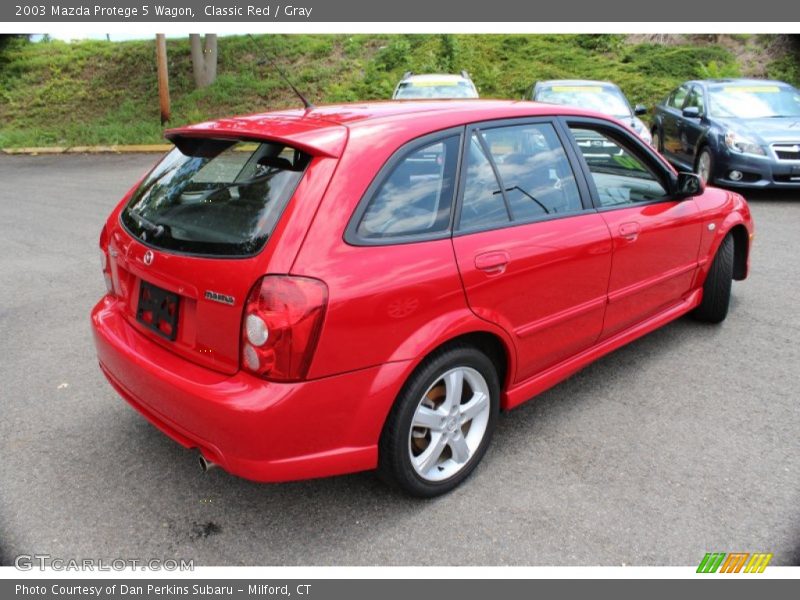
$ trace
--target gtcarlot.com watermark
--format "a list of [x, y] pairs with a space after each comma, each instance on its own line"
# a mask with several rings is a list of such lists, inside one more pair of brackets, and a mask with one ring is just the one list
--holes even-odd
[[95, 558], [87, 558], [75, 559], [56, 557], [46, 554], [23, 554], [15, 557], [14, 565], [18, 570], [27, 571], [34, 570], [73, 571], [123, 571], [127, 570], [178, 571], [194, 571], [194, 559], [165, 559], [151, 558], [147, 559], [133, 558], [115, 558], [111, 559]]

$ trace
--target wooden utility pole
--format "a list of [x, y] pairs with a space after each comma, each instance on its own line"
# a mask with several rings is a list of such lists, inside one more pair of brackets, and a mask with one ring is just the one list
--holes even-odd
[[165, 34], [156, 34], [156, 46], [157, 66], [161, 124], [164, 125], [170, 118], [170, 101], [167, 60], [167, 54]]

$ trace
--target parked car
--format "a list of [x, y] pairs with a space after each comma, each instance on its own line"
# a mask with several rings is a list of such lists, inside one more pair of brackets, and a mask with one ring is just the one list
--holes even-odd
[[638, 117], [647, 113], [647, 107], [638, 103], [633, 109], [630, 103], [621, 90], [616, 84], [605, 81], [583, 80], [551, 80], [537, 82], [530, 90], [528, 98], [535, 101], [577, 107], [592, 110], [613, 116], [627, 125], [649, 144], [652, 140], [650, 132], [646, 124]]
[[[99, 250], [107, 291], [94, 308], [91, 317], [100, 367], [116, 390], [159, 429], [186, 447], [199, 449], [201, 464], [257, 481], [283, 481], [374, 469], [413, 495], [433, 496], [450, 490], [467, 477], [487, 450], [499, 412], [519, 405], [603, 355], [687, 313], [714, 323], [726, 318], [732, 281], [747, 277], [753, 225], [747, 203], [737, 193], [703, 187], [695, 173], [677, 173], [650, 146], [615, 120], [569, 107], [512, 101], [385, 102], [321, 107], [223, 119], [166, 132], [175, 147], [126, 194], [102, 227]], [[575, 139], [589, 131], [620, 150], [602, 155], [582, 152]]]
[[392, 99], [403, 100], [446, 99], [457, 99], [478, 98], [479, 94], [467, 71], [461, 71], [461, 75], [445, 74], [414, 74], [410, 71], [405, 73], [403, 77], [394, 90]]
[[780, 188], [800, 187], [800, 91], [784, 82], [747, 79], [722, 79], [686, 82], [671, 92], [657, 107], [652, 131], [655, 145], [671, 163], [682, 169], [694, 170], [705, 181], [729, 187]]

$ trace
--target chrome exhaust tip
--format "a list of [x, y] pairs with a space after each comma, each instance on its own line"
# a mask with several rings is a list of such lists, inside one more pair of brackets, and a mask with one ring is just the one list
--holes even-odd
[[201, 453], [199, 456], [199, 462], [201, 470], [205, 473], [209, 472], [208, 471], [218, 467], [219, 465], [206, 459]]

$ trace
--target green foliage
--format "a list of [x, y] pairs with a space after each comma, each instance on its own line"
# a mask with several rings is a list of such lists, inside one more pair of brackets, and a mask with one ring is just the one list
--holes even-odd
[[[172, 112], [170, 127], [233, 114], [251, 113], [298, 106], [297, 99], [263, 58], [268, 51], [296, 84], [316, 104], [387, 99], [404, 71], [456, 73], [466, 68], [484, 97], [520, 98], [536, 79], [579, 78], [610, 80], [619, 84], [632, 103], [654, 104], [681, 81], [696, 77], [739, 74], [733, 53], [719, 45], [628, 44], [621, 35], [483, 35], [445, 34], [305, 35], [255, 35], [255, 43], [246, 35], [219, 38], [218, 81], [203, 90], [194, 89], [188, 39], [167, 40]], [[0, 38], [0, 147], [129, 143], [157, 143], [164, 138], [159, 118], [154, 46], [151, 40], [116, 43], [98, 41], [31, 43], [24, 38]], [[800, 76], [796, 60], [786, 58], [769, 64], [769, 75], [797, 83]]]
[[718, 79], [739, 77], [741, 73], [738, 65], [734, 63], [727, 63], [721, 64], [714, 60], [705, 65], [699, 65], [699, 75], [705, 79]]
[[577, 44], [582, 48], [593, 51], [606, 53], [617, 51], [623, 47], [625, 40], [624, 35], [612, 34], [597, 34], [593, 35], [583, 35], [577, 36]]
[[375, 58], [376, 65], [383, 70], [391, 70], [399, 68], [403, 68], [406, 64], [411, 50], [411, 44], [405, 37], [400, 36], [391, 40], [386, 46], [382, 47]]
[[784, 81], [796, 87], [800, 87], [800, 52], [797, 57], [787, 55], [777, 60], [773, 61], [767, 65], [767, 74], [769, 78]]

